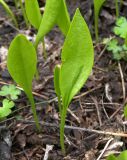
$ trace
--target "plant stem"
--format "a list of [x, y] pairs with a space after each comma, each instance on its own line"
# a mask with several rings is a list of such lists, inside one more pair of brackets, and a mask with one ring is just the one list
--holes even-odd
[[60, 116], [61, 116], [62, 112], [62, 108], [60, 107], [62, 107], [61, 102], [61, 96], [58, 96], [58, 104]]
[[43, 48], [43, 54], [45, 61], [47, 58], [47, 56], [45, 44], [44, 38], [42, 42]]
[[13, 13], [7, 4], [2, 0], [0, 0], [0, 2], [3, 6], [8, 14], [9, 14], [13, 21], [16, 27], [18, 28], [18, 23]]
[[116, 16], [118, 19], [119, 15], [119, 9], [118, 0], [115, 0], [116, 13]]
[[15, 6], [17, 10], [18, 8], [18, 1], [16, 0], [14, 0]]
[[99, 38], [98, 33], [98, 19], [95, 19], [95, 35], [96, 41], [97, 43]]
[[31, 94], [29, 98], [29, 99], [31, 103], [32, 110], [35, 123], [38, 131], [40, 131], [41, 130], [38, 118], [35, 105], [33, 95]]
[[61, 118], [60, 129], [60, 143], [63, 154], [65, 155], [65, 151], [64, 140], [64, 133], [65, 121], [67, 112], [67, 108], [64, 108], [64, 106], [61, 114]]
[[19, 0], [20, 4], [20, 5], [24, 19], [27, 27], [29, 27], [29, 25], [26, 13], [23, 5], [22, 0]]

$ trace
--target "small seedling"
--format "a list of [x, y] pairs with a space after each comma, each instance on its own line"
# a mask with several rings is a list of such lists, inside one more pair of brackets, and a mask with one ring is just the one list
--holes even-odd
[[7, 64], [8, 70], [12, 77], [16, 82], [17, 83], [23, 88], [31, 104], [35, 122], [38, 130], [40, 130], [40, 127], [36, 111], [34, 100], [32, 93], [32, 81], [34, 77], [36, 70], [37, 62], [37, 58], [36, 51], [33, 45], [30, 41], [27, 40], [25, 36], [21, 34], [21, 36], [19, 33], [19, 35], [15, 37], [13, 41], [12, 41], [10, 46], [9, 49], [7, 60]]
[[127, 160], [127, 151], [122, 151], [124, 152], [121, 152], [119, 156], [115, 157], [114, 155], [107, 156], [109, 157], [105, 160]]
[[[56, 93], [58, 97], [59, 104], [60, 104], [59, 108], [61, 117], [60, 130], [60, 141], [63, 152], [65, 152], [64, 141], [64, 132], [65, 120], [67, 112], [67, 109], [71, 101], [74, 96], [81, 88], [84, 84], [88, 78], [91, 72], [93, 64], [94, 54], [92, 41], [90, 33], [86, 23], [80, 13], [79, 9], [77, 9], [72, 21], [70, 28], [65, 40], [62, 51], [61, 58], [62, 61], [61, 66], [57, 66], [55, 67], [54, 76], [54, 84]], [[62, 98], [62, 102], [61, 104], [61, 100]]]
[[21, 94], [21, 91], [18, 89], [17, 89], [15, 85], [5, 85], [1, 88], [0, 95], [1, 96], [3, 96], [8, 98], [9, 99], [13, 100], [17, 100], [19, 95]]
[[127, 34], [127, 19], [125, 17], [121, 17], [119, 18], [118, 18], [116, 22], [116, 26], [114, 27], [113, 31], [115, 34], [116, 35], [124, 39], [126, 38]]
[[[116, 26], [114, 27], [113, 31], [117, 37], [118, 36], [120, 37], [118, 38], [116, 37], [109, 41], [107, 45], [107, 50], [112, 52], [113, 53], [113, 57], [115, 60], [119, 60], [124, 59], [126, 62], [127, 60], [127, 48], [126, 43], [125, 45], [127, 36], [127, 21], [125, 17], [121, 17], [119, 18], [118, 18], [116, 22]], [[121, 43], [123, 40], [125, 43]]]
[[[65, 1], [66, 0], [58, 0], [60, 1], [54, 0], [47, 0], [46, 3], [44, 12], [43, 17], [41, 14], [38, 2], [37, 0], [25, 0], [25, 6], [26, 12], [28, 19], [32, 26], [38, 30], [38, 31], [35, 43], [35, 48], [37, 48], [39, 42], [42, 41], [44, 50], [44, 58], [48, 57], [47, 56], [45, 49], [44, 36], [57, 24], [65, 36], [67, 34], [70, 24], [70, 20], [68, 10], [67, 12], [67, 7]], [[61, 20], [62, 18], [62, 22]]]
[[9, 7], [5, 2], [4, 0], [0, 0], [0, 4], [2, 4], [2, 5], [5, 9], [8, 14], [9, 14], [13, 21], [16, 27], [18, 28], [18, 24], [16, 19], [13, 13]]
[[0, 120], [2, 120], [7, 117], [7, 116], [11, 114], [12, 111], [11, 110], [14, 106], [14, 102], [7, 99], [4, 99], [2, 103], [4, 104], [2, 105], [4, 106], [0, 107]]
[[[70, 26], [70, 20], [69, 13], [68, 13], [66, 5], [65, 0], [46, 0], [45, 10], [41, 20], [40, 26], [36, 37], [35, 44], [35, 48], [37, 48], [39, 42], [44, 39], [44, 36], [56, 25], [58, 25], [61, 30], [62, 31], [64, 35], [66, 35]], [[62, 18], [62, 22], [61, 20]]]

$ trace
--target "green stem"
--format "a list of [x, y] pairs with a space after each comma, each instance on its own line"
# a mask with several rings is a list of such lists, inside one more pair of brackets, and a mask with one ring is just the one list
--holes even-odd
[[34, 119], [36, 126], [39, 132], [41, 130], [38, 118], [35, 105], [33, 95], [31, 93], [31, 97], [30, 95], [29, 99], [31, 103], [31, 106]]
[[97, 43], [99, 39], [98, 32], [98, 20], [95, 16], [95, 35], [96, 41]]
[[9, 14], [13, 21], [16, 27], [18, 28], [18, 23], [13, 13], [6, 3], [2, 0], [0, 0], [0, 2], [3, 6], [7, 13]]
[[65, 151], [64, 138], [64, 129], [66, 116], [67, 112], [67, 108], [63, 108], [61, 116], [60, 130], [60, 143], [63, 154], [65, 155]]
[[29, 27], [29, 25], [26, 13], [23, 5], [22, 0], [19, 0], [20, 4], [20, 5], [24, 19], [27, 27]]
[[45, 44], [44, 38], [42, 42], [43, 48], [43, 54], [45, 61], [47, 58], [47, 56]]
[[17, 10], [18, 8], [18, 1], [16, 0], [14, 0], [15, 6]]
[[115, 0], [116, 13], [116, 16], [118, 19], [119, 15], [119, 9], [118, 0]]
[[60, 116], [61, 116], [62, 112], [62, 108], [61, 101], [61, 96], [58, 96], [58, 104]]

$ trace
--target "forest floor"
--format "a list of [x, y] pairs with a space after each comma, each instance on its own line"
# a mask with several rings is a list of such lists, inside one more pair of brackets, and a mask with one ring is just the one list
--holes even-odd
[[[23, 91], [16, 103], [15, 108], [11, 115], [4, 121], [0, 122], [0, 126], [6, 126], [4, 134], [0, 133], [4, 140], [5, 133], [11, 136], [12, 145], [8, 152], [11, 156], [11, 160], [42, 160], [49, 146], [52, 148], [48, 155], [48, 159], [55, 160], [105, 160], [107, 156], [111, 153], [119, 154], [121, 151], [126, 149], [127, 145], [127, 139], [118, 133], [126, 133], [126, 127], [124, 123], [125, 119], [123, 114], [123, 110], [126, 103], [126, 98], [123, 91], [123, 87], [127, 95], [127, 63], [122, 60], [119, 63], [112, 58], [112, 53], [106, 50], [105, 46], [101, 42], [104, 38], [108, 38], [113, 35], [112, 28], [114, 27], [116, 18], [115, 7], [114, 3], [109, 0], [104, 5], [100, 14], [99, 27], [100, 43], [96, 44], [94, 42], [95, 56], [95, 60], [93, 70], [88, 80], [81, 90], [74, 98], [70, 105], [66, 119], [65, 136], [66, 156], [63, 155], [61, 151], [59, 139], [59, 125], [60, 119], [58, 109], [58, 105], [54, 89], [53, 78], [53, 74], [54, 66], [58, 63], [60, 63], [60, 57], [61, 49], [64, 39], [57, 27], [55, 27], [45, 38], [46, 50], [48, 57], [45, 61], [42, 57], [43, 51], [41, 45], [38, 50], [38, 60], [39, 80], [34, 80], [33, 85], [33, 92], [36, 104], [36, 107], [40, 122], [42, 122], [42, 132], [37, 134], [28, 100]], [[36, 31], [32, 28], [26, 28], [21, 12], [16, 10], [12, 1], [8, 0], [9, 5], [17, 16], [19, 23], [20, 29], [15, 28], [1, 5], [0, 8], [0, 88], [5, 84], [14, 84], [14, 82], [7, 71], [6, 60], [8, 47], [12, 39], [19, 33], [25, 33], [32, 41], [35, 37]], [[71, 18], [73, 15], [76, 8], [79, 7], [81, 12], [85, 19], [90, 29], [94, 41], [94, 26], [93, 3], [89, 0], [68, 0], [67, 2]], [[126, 17], [127, 9], [127, 3], [123, 3], [119, 14]], [[122, 85], [122, 81], [121, 74], [123, 74], [125, 85]], [[43, 7], [44, 3], [40, 1]], [[78, 128], [70, 127], [71, 126], [79, 127]]]

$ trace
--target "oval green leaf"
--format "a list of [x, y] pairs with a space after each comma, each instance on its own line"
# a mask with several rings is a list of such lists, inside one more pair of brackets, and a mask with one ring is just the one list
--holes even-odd
[[36, 52], [34, 47], [32, 43], [27, 40], [25, 36], [21, 34], [21, 35], [16, 36], [13, 41], [12, 41], [10, 46], [9, 49], [7, 60], [7, 64], [8, 70], [13, 79], [23, 88], [25, 92], [31, 103], [33, 113], [37, 128], [39, 129], [39, 125], [38, 118], [37, 118], [35, 106], [33, 97], [32, 92], [32, 81], [36, 71], [37, 59]]
[[117, 158], [119, 160], [127, 160], [127, 150], [122, 152], [121, 153]]
[[41, 17], [42, 19], [41, 13], [39, 7], [38, 1], [36, 0], [25, 0], [25, 8], [27, 16], [28, 19], [32, 26], [33, 25], [37, 30], [39, 28], [41, 21]]
[[69, 14], [67, 13], [67, 9], [66, 5], [65, 0], [46, 0], [46, 4], [43, 16], [41, 22], [36, 38], [35, 44], [35, 48], [37, 48], [38, 43], [42, 40], [47, 33], [58, 23], [58, 25], [63, 33], [64, 34], [66, 35], [68, 31], [70, 25]]
[[64, 35], [66, 36], [68, 32], [70, 25], [70, 18], [69, 13], [67, 9], [66, 2], [67, 1], [63, 0], [62, 1], [60, 12], [57, 18], [57, 24]]
[[62, 58], [61, 56], [62, 62], [61, 71], [60, 82], [60, 86], [63, 103], [63, 105], [67, 107], [74, 96], [81, 88], [89, 76], [92, 70], [93, 63], [94, 59], [94, 54], [93, 45], [90, 33], [86, 23], [81, 15], [79, 10], [77, 9], [70, 27], [70, 29], [65, 40], [64, 45], [62, 51]]
[[64, 145], [64, 129], [66, 114], [69, 104], [74, 96], [81, 88], [87, 79], [90, 74], [91, 73], [94, 59], [94, 54], [93, 45], [90, 33], [86, 23], [81, 15], [79, 10], [77, 9], [73, 19], [69, 30], [66, 38], [64, 44], [62, 51], [62, 58], [61, 56], [62, 62], [60, 76], [60, 88], [62, 99], [62, 106], [63, 104], [61, 117], [60, 132], [60, 139], [61, 145], [63, 152], [65, 152]]

